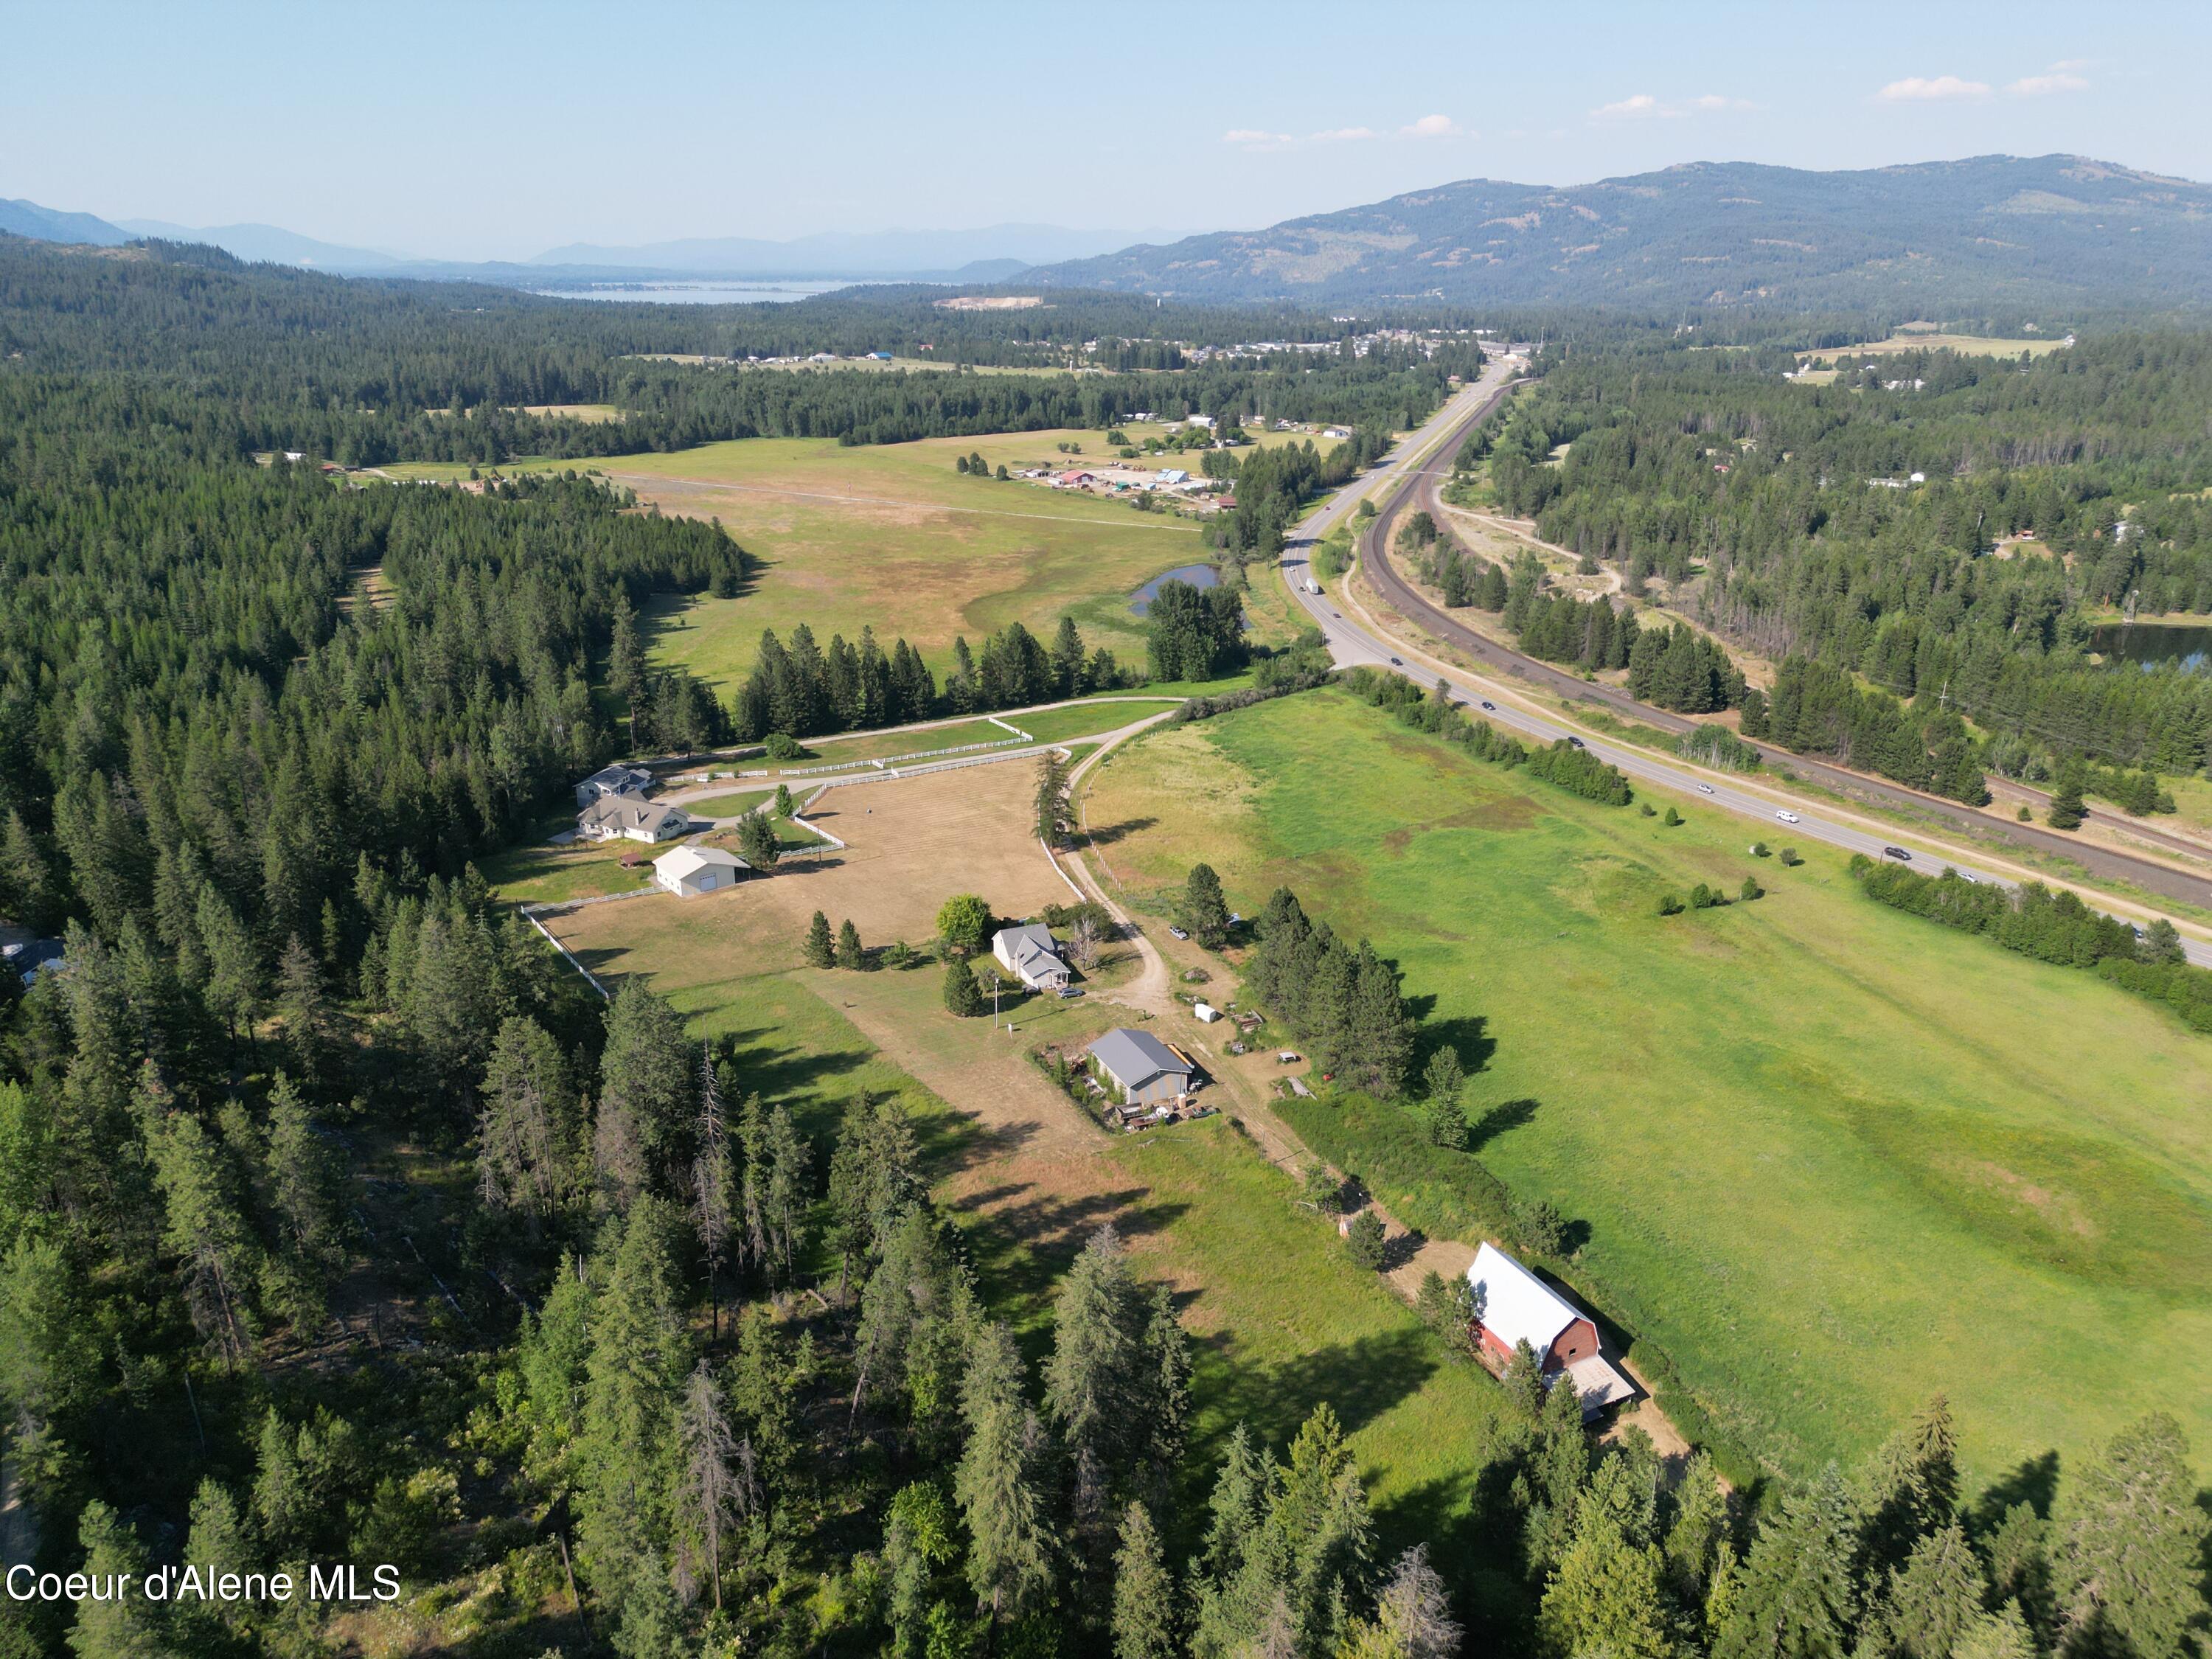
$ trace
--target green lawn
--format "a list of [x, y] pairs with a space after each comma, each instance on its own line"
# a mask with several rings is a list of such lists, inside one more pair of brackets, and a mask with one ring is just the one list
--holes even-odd
[[[2181, 1413], [2199, 1449], [2212, 1446], [2212, 1401], [2196, 1365], [2212, 1345], [2212, 1045], [2087, 974], [2040, 965], [1859, 897], [1837, 855], [1812, 846], [1796, 871], [1747, 854], [1758, 826], [1708, 810], [1675, 830], [1474, 761], [1336, 693], [1322, 692], [1144, 737], [1103, 763], [1087, 805], [1091, 823], [1126, 826], [1105, 854], [1139, 889], [1167, 883], [1203, 856], [1248, 914], [1286, 881], [1316, 914], [1395, 959], [1428, 1034], [1483, 1064], [1470, 1097], [1499, 1111], [1480, 1156], [1518, 1192], [1550, 1198], [1589, 1232], [1574, 1273], [1620, 1325], [1664, 1351], [1711, 1418], [1760, 1456], [1794, 1471], [1859, 1453], [1932, 1392], [1951, 1395], [1974, 1470], [1985, 1476], [2051, 1446], [2070, 1456], [2154, 1403]], [[1733, 890], [1754, 866], [1771, 894], [1758, 902], [1659, 919], [1655, 897], [1703, 879]]]

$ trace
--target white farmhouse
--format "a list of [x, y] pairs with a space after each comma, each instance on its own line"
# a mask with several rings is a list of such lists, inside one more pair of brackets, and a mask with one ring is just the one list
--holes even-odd
[[993, 940], [994, 955], [998, 963], [1030, 989], [1058, 989], [1069, 983], [1070, 969], [1059, 954], [1048, 928], [1042, 923], [1000, 929]]
[[690, 830], [690, 817], [680, 809], [611, 794], [600, 797], [579, 816], [578, 834], [581, 839], [593, 842], [623, 837], [651, 844], [678, 837]]

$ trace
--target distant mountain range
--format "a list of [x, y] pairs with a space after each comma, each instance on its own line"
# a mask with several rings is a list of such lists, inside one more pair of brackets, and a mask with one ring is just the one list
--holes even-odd
[[1825, 173], [1745, 163], [1695, 163], [1569, 188], [1471, 179], [1246, 233], [1217, 233], [1065, 263], [1024, 275], [1024, 282], [1146, 293], [1207, 301], [1291, 301], [1321, 305], [1419, 298], [1480, 303], [1626, 304], [1660, 307], [1748, 302], [1806, 307], [2027, 303], [2212, 302], [2212, 187], [2070, 155], [1996, 157]]
[[2212, 305], [2212, 187], [2070, 155], [2029, 159], [1998, 155], [1852, 172], [1820, 173], [1747, 163], [1698, 162], [1571, 187], [1470, 179], [1267, 228], [1128, 244], [1138, 234], [1009, 223], [974, 230], [820, 234], [784, 243], [740, 238], [688, 239], [629, 247], [569, 243], [525, 262], [451, 263], [326, 243], [264, 224], [193, 228], [142, 219], [117, 223], [22, 201], [0, 202], [0, 230], [47, 240], [115, 245], [143, 234], [211, 242], [246, 259], [278, 261], [349, 275], [470, 279], [526, 288], [711, 279], [919, 280], [971, 284], [1007, 282], [1142, 292], [1209, 302], [1284, 301], [1323, 306], [1433, 299], [1474, 304], [1626, 305], [1652, 308], [1749, 304], [1800, 309], [1877, 309], [1963, 317], [2013, 306]]
[[744, 238], [690, 239], [633, 246], [572, 244], [549, 250], [526, 262], [438, 260], [319, 240], [278, 227], [255, 223], [195, 228], [149, 218], [109, 222], [89, 214], [60, 211], [24, 200], [0, 201], [0, 230], [44, 240], [114, 246], [143, 236], [214, 245], [245, 260], [291, 264], [347, 275], [474, 279], [520, 285], [675, 278], [933, 279], [975, 283], [1000, 281], [1034, 264], [1089, 257], [1170, 232], [1084, 231], [1046, 225], [1008, 223], [970, 230], [824, 234], [783, 242]]

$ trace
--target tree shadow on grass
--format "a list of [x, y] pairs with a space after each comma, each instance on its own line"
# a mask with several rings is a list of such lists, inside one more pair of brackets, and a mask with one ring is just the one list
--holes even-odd
[[2026, 1502], [2039, 1517], [2049, 1518], [2057, 1491], [2060, 1470], [2060, 1455], [2054, 1449], [2028, 1457], [1996, 1479], [1977, 1499], [1970, 1524], [1978, 1535], [1986, 1536], [2002, 1521], [2006, 1512], [2014, 1505]]
[[1417, 1028], [1415, 1064], [1418, 1072], [1439, 1048], [1449, 1048], [1456, 1051], [1464, 1070], [1471, 1075], [1483, 1072], [1497, 1049], [1497, 1041], [1487, 1034], [1487, 1017], [1477, 1015], [1430, 1021], [1437, 1000], [1433, 994], [1423, 994], [1403, 1000], [1407, 1012], [1420, 1023]]
[[1470, 1122], [1468, 1152], [1479, 1152], [1492, 1140], [1510, 1130], [1522, 1127], [1533, 1121], [1539, 1109], [1539, 1103], [1533, 1099], [1524, 1098], [1503, 1103], [1490, 1108]]
[[865, 1053], [821, 1052], [781, 1042], [779, 1028], [769, 1026], [739, 1030], [722, 1036], [746, 1093], [758, 1093], [765, 1103], [813, 1091], [830, 1080], [847, 1075], [867, 1064], [872, 1056]]
[[1125, 820], [1113, 824], [1091, 826], [1079, 832], [1071, 839], [1078, 848], [1109, 846], [1128, 836], [1155, 826], [1158, 821], [1156, 817], [1143, 817]]
[[1420, 1390], [1443, 1362], [1432, 1337], [1411, 1325], [1332, 1345], [1272, 1364], [1255, 1364], [1237, 1355], [1235, 1330], [1216, 1332], [1194, 1344], [1205, 1356], [1204, 1392], [1217, 1404], [1218, 1429], [1192, 1449], [1208, 1468], [1218, 1464], [1228, 1431], [1241, 1421], [1262, 1444], [1279, 1452], [1320, 1403], [1328, 1402], [1348, 1433], [1356, 1431]]

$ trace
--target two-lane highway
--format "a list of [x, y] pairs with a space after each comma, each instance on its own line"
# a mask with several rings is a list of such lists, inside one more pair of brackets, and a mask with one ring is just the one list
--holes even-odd
[[[1444, 680], [1455, 702], [1473, 707], [1484, 719], [1545, 744], [1571, 737], [1635, 781], [1729, 810], [1749, 820], [1756, 838], [1771, 842], [1818, 842], [1878, 858], [1904, 840], [1923, 843], [1911, 862], [1932, 874], [1951, 867], [1974, 879], [2010, 885], [2026, 872], [2003, 869], [1998, 854], [1967, 859], [1947, 848], [1928, 849], [1924, 835], [1881, 830], [1735, 775], [1712, 773], [1589, 736], [1518, 702], [1510, 687], [1440, 662], [1347, 615], [1336, 595], [1308, 592], [1312, 549], [1366, 497], [1378, 507], [1362, 539], [1367, 577], [1392, 605], [1477, 660], [1567, 696], [1623, 702], [1620, 712], [1648, 724], [1685, 731], [1693, 724], [1501, 647], [1435, 610], [1397, 577], [1382, 550], [1398, 513], [1442, 475], [1463, 437], [1509, 388], [1513, 370], [1500, 359], [1401, 445], [1384, 464], [1310, 514], [1285, 547], [1279, 570], [1295, 599], [1322, 629], [1339, 667], [1366, 664]], [[2200, 903], [2212, 902], [2212, 884], [2163, 865], [2034, 831], [2016, 837], [2032, 845], [2055, 841], [2057, 851], [2092, 870]], [[1776, 751], [1769, 759], [1827, 787], [1919, 810], [1949, 809], [1942, 815], [1989, 828], [1963, 807]], [[2184, 946], [2191, 962], [2212, 966], [2212, 943], [2185, 934]], [[2122, 900], [2103, 899], [2118, 914], [2138, 913], [2142, 908]]]

